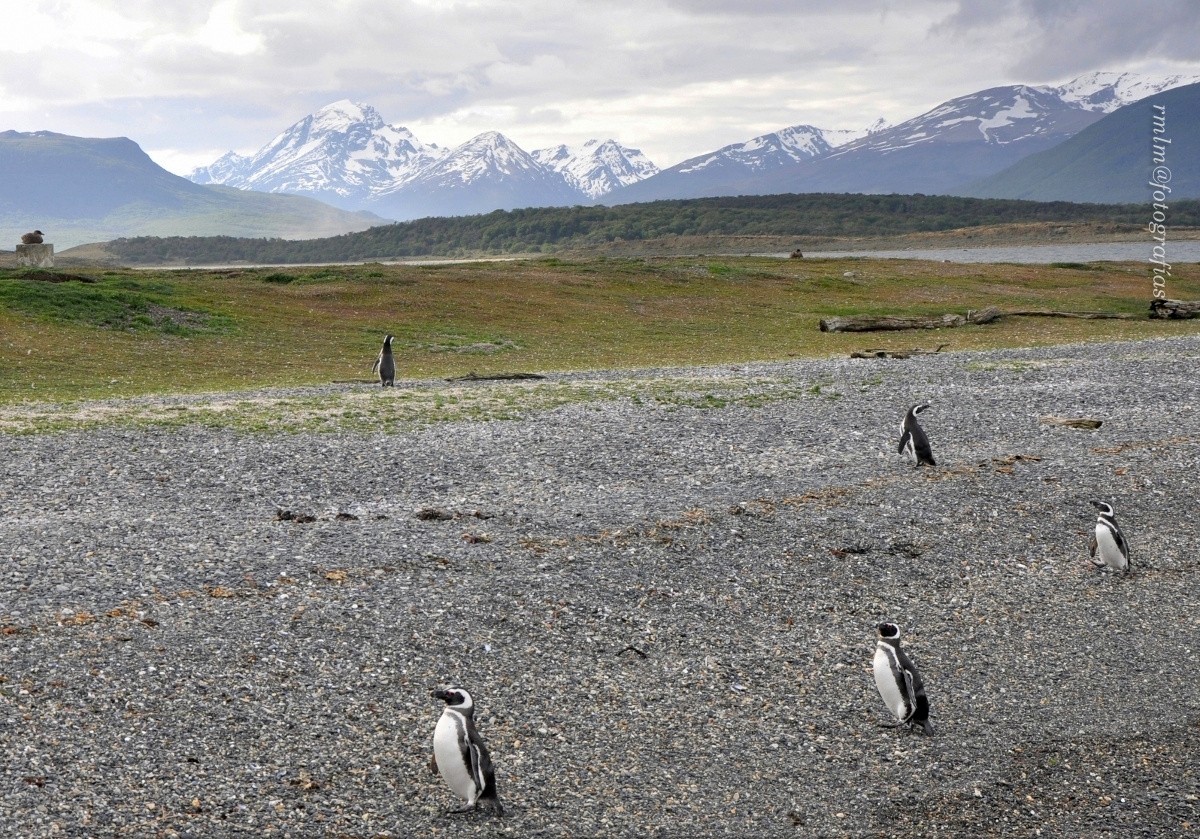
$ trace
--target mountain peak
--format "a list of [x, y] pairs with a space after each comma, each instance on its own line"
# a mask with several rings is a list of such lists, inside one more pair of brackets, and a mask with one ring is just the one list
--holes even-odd
[[1129, 72], [1096, 71], [1076, 78], [1059, 85], [1040, 88], [1056, 95], [1066, 102], [1086, 110], [1101, 113], [1110, 113], [1126, 105], [1163, 91], [1200, 82], [1200, 76], [1179, 74], [1162, 77], [1155, 77]]
[[564, 145], [534, 151], [530, 154], [538, 163], [559, 173], [568, 184], [592, 199], [597, 199], [619, 188], [646, 179], [660, 171], [640, 150], [625, 147], [613, 139], [590, 139], [575, 147]]
[[220, 184], [266, 192], [292, 192], [312, 195], [340, 207], [356, 209], [374, 194], [411, 178], [422, 168], [445, 154], [439, 147], [423, 144], [404, 127], [387, 125], [372, 106], [345, 99], [326, 105], [295, 123], [248, 158], [231, 152], [209, 166], [193, 171], [192, 179], [200, 183]]

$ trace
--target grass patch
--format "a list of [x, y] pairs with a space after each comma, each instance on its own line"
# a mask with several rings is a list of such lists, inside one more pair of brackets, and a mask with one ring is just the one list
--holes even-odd
[[535, 384], [499, 382], [387, 389], [348, 388], [341, 392], [278, 396], [261, 394], [249, 399], [223, 393], [213, 398], [184, 396], [175, 404], [150, 403], [134, 399], [114, 402], [32, 403], [0, 408], [0, 433], [27, 434], [87, 430], [111, 426], [168, 428], [194, 426], [235, 430], [244, 433], [393, 433], [448, 422], [515, 420], [537, 413], [575, 405], [591, 405], [622, 400], [670, 411], [757, 407], [782, 400], [811, 398], [813, 391], [801, 385], [784, 385], [769, 379], [716, 377], [632, 378], [601, 383], [541, 382]]
[[82, 325], [112, 330], [134, 330], [185, 336], [212, 327], [210, 313], [176, 307], [170, 304], [172, 287], [162, 282], [139, 284], [130, 276], [97, 281], [90, 278], [71, 278], [64, 281], [47, 281], [36, 275], [26, 276], [13, 272], [0, 272], [0, 307], [49, 323], [69, 325]]
[[[384, 332], [394, 333], [399, 379], [409, 381], [458, 375], [715, 364], [827, 355], [870, 349], [902, 350], [948, 342], [947, 351], [1192, 334], [1200, 329], [1197, 321], [1052, 321], [1030, 318], [1004, 319], [993, 325], [927, 332], [823, 334], [817, 329], [821, 317], [849, 314], [929, 315], [986, 307], [1146, 313], [1152, 283], [1143, 264], [1093, 263], [1087, 268], [1023, 265], [972, 265], [906, 260], [729, 257], [599, 258], [561, 258], [431, 265], [324, 266], [281, 273], [268, 269], [108, 270], [95, 274], [97, 281], [41, 283], [21, 278], [19, 271], [0, 271], [0, 405], [32, 399], [57, 402], [148, 393], [222, 391], [367, 380]], [[1172, 270], [1170, 297], [1200, 300], [1200, 264], [1180, 264]], [[822, 382], [818, 398], [835, 398], [836, 386]], [[715, 403], [728, 398], [718, 393], [696, 398]]]

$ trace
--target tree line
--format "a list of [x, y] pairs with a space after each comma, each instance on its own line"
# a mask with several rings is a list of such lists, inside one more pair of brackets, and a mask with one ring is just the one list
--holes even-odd
[[[530, 208], [459, 217], [428, 218], [379, 226], [365, 231], [320, 239], [298, 240], [229, 237], [136, 237], [113, 240], [108, 247], [123, 263], [282, 263], [364, 261], [423, 257], [464, 257], [513, 253], [552, 252], [621, 241], [642, 241], [674, 236], [717, 236], [754, 235], [790, 237], [881, 236], [1023, 222], [1084, 222], [1142, 226], [1147, 223], [1146, 204], [1106, 205], [922, 195], [789, 194], [659, 201], [627, 205]], [[1171, 224], [1180, 227], [1200, 226], [1200, 200], [1174, 202], [1170, 211]]]

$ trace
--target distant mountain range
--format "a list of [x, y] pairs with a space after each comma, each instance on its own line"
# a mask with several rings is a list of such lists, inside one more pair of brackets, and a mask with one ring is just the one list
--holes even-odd
[[406, 128], [386, 124], [374, 107], [342, 99], [295, 123], [249, 158], [230, 152], [211, 165], [195, 170], [190, 177], [196, 183], [308, 195], [346, 209], [365, 209], [393, 219], [470, 214], [529, 206], [564, 206], [586, 203], [658, 172], [639, 150], [626, 148], [613, 141], [591, 141], [576, 149], [565, 145], [527, 153], [499, 132], [484, 132], [452, 150], [422, 143]]
[[305, 196], [245, 191], [222, 186], [202, 186], [166, 171], [152, 161], [137, 144], [127, 138], [82, 138], [42, 131], [28, 133], [0, 131], [0, 229], [7, 229], [14, 245], [21, 233], [37, 227], [60, 249], [132, 235], [222, 235], [256, 237], [309, 238], [365, 229], [384, 220], [368, 213], [340, 210]]
[[992, 88], [953, 99], [894, 127], [880, 122], [863, 131], [796, 125], [703, 154], [661, 171], [640, 152], [610, 140], [593, 140], [577, 148], [563, 146], [526, 153], [498, 132], [487, 132], [452, 150], [421, 143], [405, 128], [386, 124], [372, 107], [343, 99], [292, 125], [250, 158], [229, 154], [190, 176], [197, 182], [309, 195], [347, 209], [364, 209], [394, 219], [479, 213], [497, 209], [601, 203], [608, 205], [666, 199], [809, 192], [960, 194], [1030, 155], [1053, 148], [1122, 107], [1168, 89], [1199, 82], [1200, 77], [1149, 78], [1132, 74], [1094, 73], [1055, 87], [1020, 85]]
[[132, 140], [80, 138], [47, 132], [0, 132], [0, 226], [9, 229], [12, 243], [27, 229], [42, 228], [59, 247], [131, 236], [228, 236], [309, 239], [361, 230], [392, 220], [465, 215], [528, 207], [625, 204], [655, 200], [792, 193], [934, 194], [1086, 201], [1145, 201], [1149, 192], [1140, 186], [1150, 170], [1150, 102], [1167, 106], [1173, 199], [1200, 198], [1200, 168], [1192, 167], [1200, 140], [1199, 77], [1148, 78], [1129, 74], [1096, 73], [1056, 87], [1013, 86], [993, 88], [957, 98], [895, 126], [879, 123], [861, 130], [793, 126], [721, 148], [661, 171], [639, 151], [608, 139], [525, 152], [499, 132], [486, 132], [453, 149], [424, 143], [403, 127], [388, 125], [372, 107], [342, 100], [302, 119], [250, 156], [229, 153], [184, 179], [159, 168]]

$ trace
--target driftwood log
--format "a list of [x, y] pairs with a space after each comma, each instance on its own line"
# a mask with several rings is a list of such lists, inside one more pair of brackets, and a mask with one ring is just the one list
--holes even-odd
[[1185, 301], [1154, 299], [1150, 305], [1150, 317], [1162, 319], [1187, 319], [1200, 317], [1200, 301]]
[[[824, 318], [819, 323], [821, 332], [856, 332], [947, 328], [960, 327], [968, 324], [979, 325], [991, 323], [1005, 317], [1044, 317], [1086, 319], [1135, 319], [1136, 315], [1125, 313], [1097, 312], [1075, 312], [1044, 310], [1019, 310], [1006, 312], [992, 306], [979, 310], [970, 310], [966, 315], [948, 314], [937, 316], [873, 316], [865, 315]], [[1165, 317], [1193, 317], [1200, 313], [1200, 303], [1181, 303], [1177, 301], [1154, 301], [1175, 303], [1180, 308], [1168, 310], [1168, 314], [1154, 315], [1152, 306], [1152, 316]], [[1195, 314], [1182, 313], [1190, 306], [1195, 306]]]
[[478, 374], [472, 371], [466, 375], [448, 378], [444, 381], [452, 382], [475, 381], [518, 380], [539, 380], [547, 378], [541, 374], [515, 372], [517, 373], [501, 373], [486, 375]]
[[998, 319], [1003, 313], [995, 307], [990, 307], [970, 313], [966, 316], [951, 314], [936, 316], [875, 316], [863, 315], [825, 318], [819, 324], [821, 332], [856, 332], [946, 328], [963, 326], [968, 323], [975, 324], [986, 324]]
[[1023, 317], [1048, 317], [1082, 319], [1092, 320], [1097, 319], [1119, 319], [1123, 320], [1134, 319], [1136, 315], [1125, 313], [1095, 312], [1072, 312], [1037, 310], [1018, 311], [1006, 312], [1004, 316]]
[[940, 353], [943, 348], [950, 344], [942, 343], [932, 350], [918, 348], [897, 351], [880, 349], [870, 349], [852, 352], [849, 357], [853, 358], [907, 359], [915, 355], [933, 354]]
[[947, 328], [961, 326], [966, 322], [964, 317], [960, 315], [947, 314], [940, 316], [876, 316], [858, 315], [833, 317], [822, 319], [819, 323], [820, 331], [833, 333]]
[[1102, 420], [1087, 418], [1081, 418], [1063, 417], [1050, 415], [1040, 417], [1040, 421], [1046, 424], [1065, 427], [1094, 430], [1100, 428], [1102, 424]]

